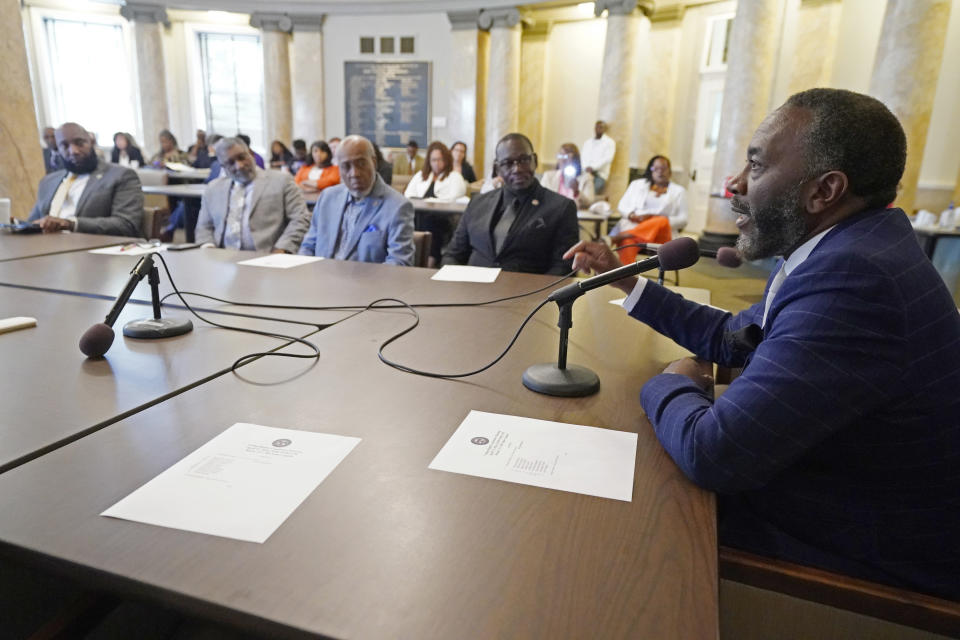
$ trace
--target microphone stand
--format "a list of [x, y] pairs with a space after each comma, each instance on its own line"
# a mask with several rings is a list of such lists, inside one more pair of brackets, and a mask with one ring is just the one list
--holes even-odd
[[[134, 269], [134, 277], [130, 280], [134, 286], [143, 276], [145, 270], [151, 290], [151, 299], [154, 317], [135, 320], [131, 321], [124, 325], [122, 332], [124, 336], [133, 338], [146, 339], [157, 339], [178, 336], [192, 331], [193, 325], [189, 318], [162, 318], [160, 301], [159, 288], [160, 277], [158, 267], [154, 264], [152, 254], [147, 254], [141, 270]], [[128, 300], [133, 288], [129, 287], [129, 292], [126, 296]]]
[[651, 257], [563, 287], [550, 294], [549, 299], [557, 303], [559, 310], [558, 326], [560, 330], [559, 349], [557, 363], [543, 363], [530, 366], [523, 373], [522, 382], [529, 390], [548, 395], [566, 397], [580, 397], [594, 394], [600, 390], [600, 380], [596, 373], [590, 369], [579, 365], [567, 364], [569, 330], [572, 326], [572, 310], [573, 302], [588, 291], [629, 276], [635, 275], [660, 266], [659, 257]]

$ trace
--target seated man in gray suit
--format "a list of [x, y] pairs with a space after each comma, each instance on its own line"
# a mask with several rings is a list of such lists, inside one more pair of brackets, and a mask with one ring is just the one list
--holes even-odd
[[300, 254], [347, 260], [395, 264], [408, 266], [413, 263], [415, 250], [413, 242], [414, 212], [412, 204], [398, 192], [385, 183], [377, 173], [375, 151], [369, 140], [360, 136], [352, 135], [343, 139], [336, 153], [340, 170], [341, 184], [323, 190], [315, 206], [309, 230], [300, 248]]
[[133, 170], [104, 162], [98, 159], [89, 133], [78, 123], [65, 123], [54, 133], [64, 168], [49, 173], [39, 183], [37, 200], [29, 216], [29, 220], [36, 223], [46, 232], [70, 231], [136, 237], [141, 237], [144, 198], [139, 178]]
[[236, 138], [222, 138], [215, 146], [216, 155], [222, 169], [221, 176], [208, 184], [203, 196], [195, 233], [196, 242], [209, 246], [232, 249], [296, 253], [310, 221], [309, 212], [300, 191], [289, 174], [277, 171], [267, 171], [258, 168], [250, 151], [244, 142]]

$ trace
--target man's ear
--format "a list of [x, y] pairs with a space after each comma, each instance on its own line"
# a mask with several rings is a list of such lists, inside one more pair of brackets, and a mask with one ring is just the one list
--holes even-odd
[[830, 171], [814, 179], [811, 183], [811, 189], [806, 198], [806, 208], [809, 213], [818, 214], [834, 206], [845, 198], [849, 190], [849, 184], [847, 176], [841, 171]]
[[537, 169], [538, 165], [538, 158], [536, 153], [531, 153], [532, 161], [532, 167], [534, 171]]

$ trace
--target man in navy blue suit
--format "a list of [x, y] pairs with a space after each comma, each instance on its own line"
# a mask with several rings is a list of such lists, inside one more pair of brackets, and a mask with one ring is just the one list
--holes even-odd
[[[846, 90], [814, 89], [794, 95], [759, 126], [748, 147], [745, 166], [729, 186], [740, 232], [737, 246], [746, 260], [781, 255], [761, 302], [737, 315], [693, 303], [645, 279], [620, 280], [616, 285], [629, 294], [624, 304], [629, 313], [698, 355], [675, 362], [645, 384], [640, 399], [662, 445], [687, 476], [698, 485], [718, 493], [720, 543], [759, 553], [960, 600], [960, 315], [941, 279], [921, 250], [903, 211], [885, 207], [894, 200], [906, 159], [906, 139], [897, 118], [878, 100]], [[620, 264], [606, 245], [580, 243], [567, 252], [576, 267], [604, 272]], [[716, 401], [710, 392], [709, 361], [745, 370]]]

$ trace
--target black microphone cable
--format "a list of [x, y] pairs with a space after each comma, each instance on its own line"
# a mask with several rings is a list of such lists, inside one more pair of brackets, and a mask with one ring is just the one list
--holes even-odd
[[[177, 287], [167, 264], [161, 253], [157, 252], [156, 255], [160, 260], [174, 293], [168, 295], [177, 295], [187, 310], [198, 319], [213, 326], [228, 330], [264, 336], [301, 344], [310, 349], [312, 353], [302, 354], [271, 351], [250, 353], [237, 358], [230, 367], [230, 372], [235, 372], [237, 368], [262, 357], [269, 356], [308, 359], [320, 359], [320, 350], [314, 343], [302, 338], [284, 334], [228, 325], [216, 322], [203, 316], [190, 306]], [[310, 326], [314, 327], [319, 331], [344, 321], [362, 312], [362, 310], [330, 323], [324, 324], [290, 319], [237, 313], [227, 313], [230, 315]]]

